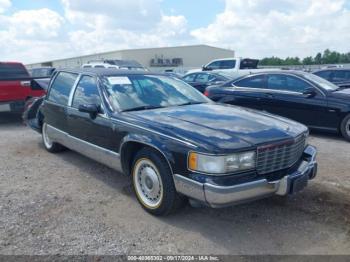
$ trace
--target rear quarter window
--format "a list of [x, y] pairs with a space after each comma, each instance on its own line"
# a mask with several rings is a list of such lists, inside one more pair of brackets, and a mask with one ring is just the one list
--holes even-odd
[[21, 64], [12, 63], [14, 64], [8, 63], [0, 63], [0, 80], [15, 80], [19, 79], [28, 78], [29, 76], [29, 74], [25, 67]]
[[246, 78], [241, 79], [243, 80], [238, 80], [238, 81], [233, 84], [238, 87], [253, 88], [265, 89], [266, 87], [265, 79], [265, 75], [259, 75], [257, 76], [249, 76]]
[[74, 84], [78, 77], [78, 75], [76, 74], [64, 72], [60, 72], [57, 76], [52, 84], [52, 85], [49, 92], [48, 99], [49, 101], [62, 105], [68, 105], [69, 96]]

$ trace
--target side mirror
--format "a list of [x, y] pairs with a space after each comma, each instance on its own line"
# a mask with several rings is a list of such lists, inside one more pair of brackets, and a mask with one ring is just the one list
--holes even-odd
[[78, 112], [88, 113], [92, 119], [95, 119], [97, 115], [99, 112], [99, 106], [98, 106], [95, 104], [82, 104], [84, 105], [80, 105], [78, 109], [80, 111]]
[[209, 67], [206, 67], [204, 64], [202, 67], [202, 71], [210, 71], [213, 70]]
[[317, 91], [316, 93], [315, 89], [311, 88], [306, 89], [303, 93], [303, 95], [307, 97], [307, 98], [311, 98], [317, 95]]

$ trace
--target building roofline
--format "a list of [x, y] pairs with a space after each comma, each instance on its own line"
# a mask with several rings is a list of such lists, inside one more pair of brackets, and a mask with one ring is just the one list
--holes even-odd
[[115, 50], [97, 53], [88, 54], [84, 55], [77, 56], [64, 58], [54, 59], [53, 60], [41, 61], [32, 63], [24, 64], [27, 65], [39, 64], [55, 62], [59, 61], [66, 60], [81, 58], [87, 57], [95, 55], [105, 55], [110, 54], [116, 52], [136, 51], [144, 50], [159, 49], [170, 49], [181, 48], [186, 47], [184, 48], [193, 47], [206, 47], [227, 51], [235, 51], [233, 50], [227, 49], [213, 46], [204, 44], [200, 44], [196, 45], [189, 45], [171, 46], [157, 47], [143, 48], [127, 49]]

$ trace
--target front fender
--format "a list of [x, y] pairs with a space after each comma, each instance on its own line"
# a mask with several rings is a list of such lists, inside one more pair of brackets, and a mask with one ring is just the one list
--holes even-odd
[[135, 148], [139, 148], [135, 145], [140, 145], [140, 147], [145, 146], [151, 147], [157, 151], [165, 158], [168, 163], [172, 173], [174, 169], [175, 163], [175, 159], [171, 149], [169, 147], [172, 143], [158, 136], [152, 136], [140, 134], [128, 134], [121, 140], [120, 146], [119, 153], [121, 157], [121, 162], [123, 170], [127, 175], [130, 171], [128, 167], [128, 155], [126, 154], [128, 146], [133, 145]]

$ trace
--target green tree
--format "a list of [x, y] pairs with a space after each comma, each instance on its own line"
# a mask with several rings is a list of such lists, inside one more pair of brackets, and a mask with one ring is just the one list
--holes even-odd
[[328, 50], [330, 49], [326, 49], [323, 54], [322, 61], [323, 59], [323, 63], [328, 64], [330, 64], [339, 63], [340, 57], [341, 56], [340, 53], [333, 51]]
[[322, 64], [322, 55], [319, 51], [319, 54], [318, 52], [314, 59], [314, 63], [317, 64]]
[[302, 64], [305, 65], [310, 65], [314, 64], [314, 60], [312, 56], [307, 56], [309, 57], [305, 57], [302, 61]]
[[341, 53], [327, 49], [325, 50], [324, 50], [323, 54], [319, 52], [314, 58], [310, 56], [306, 57], [302, 60], [301, 61], [299, 57], [288, 57], [284, 59], [279, 58], [274, 56], [261, 59], [259, 65], [266, 66], [282, 66], [301, 65], [324, 64], [350, 63], [350, 52], [346, 53]]

